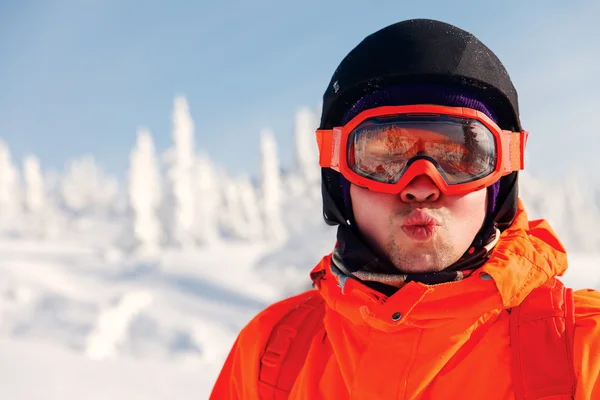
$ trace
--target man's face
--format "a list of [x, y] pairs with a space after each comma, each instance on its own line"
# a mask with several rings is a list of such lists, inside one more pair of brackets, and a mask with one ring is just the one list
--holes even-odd
[[441, 271], [455, 262], [466, 252], [483, 223], [485, 217], [487, 201], [487, 192], [485, 188], [478, 191], [462, 195], [444, 195], [428, 176], [422, 175], [415, 178], [398, 194], [389, 194], [376, 192], [353, 185], [350, 189], [353, 211], [359, 229], [374, 250], [378, 253], [387, 257], [399, 271], [406, 273], [417, 273]]

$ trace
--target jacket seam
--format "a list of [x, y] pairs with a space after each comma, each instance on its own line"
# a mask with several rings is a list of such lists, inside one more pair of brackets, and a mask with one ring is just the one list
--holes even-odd
[[[406, 368], [406, 372], [404, 375], [404, 381], [402, 385], [399, 385], [398, 391], [403, 390], [404, 393], [402, 398], [406, 400], [408, 395], [408, 391], [407, 391], [409, 376], [410, 376], [418, 357], [417, 356], [418, 351], [420, 344], [422, 340], [424, 329], [419, 328], [419, 335], [413, 354], [413, 358], [411, 364]], [[400, 398], [400, 393], [396, 394], [396, 398]]]

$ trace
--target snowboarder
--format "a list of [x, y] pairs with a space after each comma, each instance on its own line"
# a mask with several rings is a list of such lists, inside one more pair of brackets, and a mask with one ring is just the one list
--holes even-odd
[[272, 305], [255, 317], [241, 332], [213, 389], [212, 399], [576, 399], [600, 399], [600, 293], [593, 290], [571, 291], [557, 279], [567, 268], [567, 253], [545, 220], [530, 221], [518, 196], [518, 172], [523, 169], [527, 133], [521, 126], [516, 91], [505, 68], [495, 54], [470, 33], [440, 21], [417, 19], [396, 23], [367, 36], [341, 61], [325, 91], [320, 126], [316, 133], [320, 151], [324, 218], [329, 225], [338, 225], [336, 247], [310, 273], [315, 289]]

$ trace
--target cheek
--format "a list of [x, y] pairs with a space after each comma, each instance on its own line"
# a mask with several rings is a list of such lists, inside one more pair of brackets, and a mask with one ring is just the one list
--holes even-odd
[[382, 222], [387, 220], [393, 210], [394, 196], [370, 191], [366, 189], [351, 185], [350, 189], [350, 193], [353, 211], [356, 222], [361, 230], [371, 231], [375, 227], [381, 227]]
[[487, 189], [484, 189], [465, 195], [455, 201], [454, 206], [453, 214], [459, 221], [463, 221], [463, 227], [467, 227], [471, 231], [475, 230], [475, 232], [479, 230], [484, 221], [487, 208]]

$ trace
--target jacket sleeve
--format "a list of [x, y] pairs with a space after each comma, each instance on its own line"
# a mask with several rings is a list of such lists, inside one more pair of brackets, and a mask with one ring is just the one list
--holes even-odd
[[577, 383], [575, 399], [578, 400], [600, 399], [600, 292], [586, 289], [574, 292], [575, 318], [574, 351], [573, 356]]

